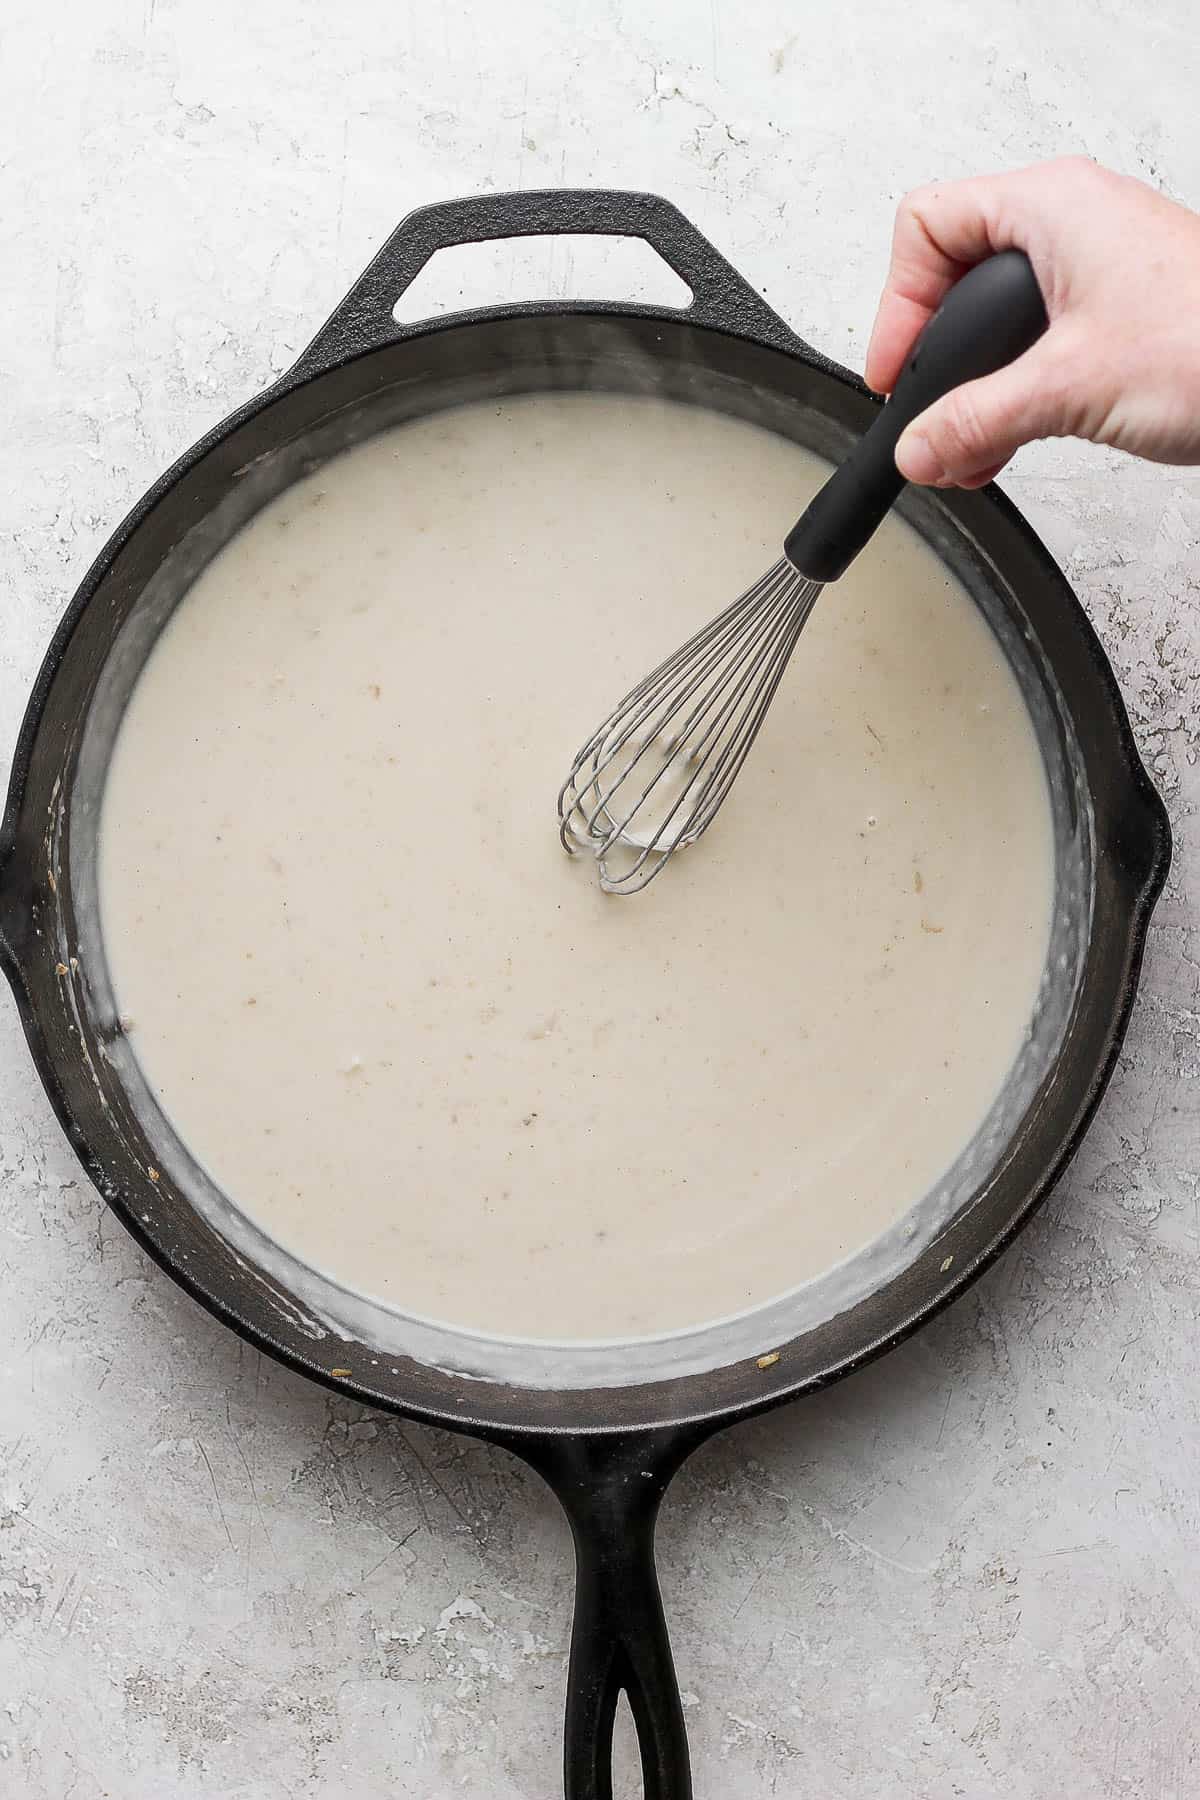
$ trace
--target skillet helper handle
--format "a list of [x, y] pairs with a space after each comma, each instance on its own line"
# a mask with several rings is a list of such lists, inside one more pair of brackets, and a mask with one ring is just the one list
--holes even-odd
[[[483, 194], [434, 203], [413, 211], [403, 219], [291, 369], [288, 379], [308, 378], [356, 355], [443, 325], [447, 319], [401, 324], [394, 317], [395, 304], [433, 255], [456, 246], [535, 236], [583, 235], [642, 238], [691, 290], [691, 304], [681, 309], [622, 306], [616, 302], [543, 303], [542, 310], [640, 312], [652, 315], [675, 310], [687, 322], [745, 334], [791, 352], [812, 354], [755, 289], [671, 202], [650, 193], [607, 189], [553, 189]], [[540, 310], [537, 304], [487, 310]]]
[[567, 1689], [564, 1753], [564, 1800], [613, 1800], [612, 1752], [615, 1715], [621, 1692], [626, 1694], [635, 1723], [642, 1763], [643, 1800], [693, 1800], [690, 1760], [681, 1700], [655, 1566], [654, 1535], [660, 1504], [670, 1480], [698, 1440], [695, 1434], [665, 1430], [602, 1437], [561, 1436], [513, 1446], [548, 1482], [568, 1515], [576, 1551], [576, 1595]]
[[821, 584], [838, 579], [872, 536], [906, 484], [895, 464], [895, 448], [904, 429], [933, 403], [957, 387], [993, 373], [1015, 361], [1041, 337], [1049, 325], [1044, 301], [1030, 262], [1023, 252], [1009, 249], [975, 266], [956, 283], [921, 333], [885, 407], [811, 503], [785, 540], [784, 553], [803, 577]]

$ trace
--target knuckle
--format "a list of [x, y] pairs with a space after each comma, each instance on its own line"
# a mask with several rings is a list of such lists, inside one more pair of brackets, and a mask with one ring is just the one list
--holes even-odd
[[1075, 153], [1055, 159], [1050, 165], [1050, 172], [1062, 180], [1068, 182], [1075, 191], [1090, 189], [1094, 191], [1105, 189], [1117, 179], [1112, 173], [1083, 153]]
[[1041, 394], [1043, 405], [1054, 411], [1063, 411], [1071, 397], [1089, 377], [1088, 360], [1073, 342], [1069, 341], [1056, 349], [1052, 357], [1047, 358], [1040, 378]]
[[959, 390], [945, 406], [942, 421], [942, 450], [947, 466], [951, 471], [979, 463], [989, 452], [989, 430], [977, 398], [967, 387]]
[[1066, 434], [1074, 433], [1083, 409], [1084, 397], [1102, 386], [1095, 353], [1078, 334], [1060, 328], [1055, 335], [1055, 342], [1039, 367], [1039, 412], [1045, 421]]

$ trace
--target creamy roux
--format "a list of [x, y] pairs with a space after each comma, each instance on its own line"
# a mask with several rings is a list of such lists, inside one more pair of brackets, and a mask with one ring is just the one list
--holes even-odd
[[750, 759], [716, 825], [639, 897], [604, 898], [588, 861], [565, 858], [555, 836], [554, 794], [579, 742], [633, 680], [776, 559], [783, 532], [827, 471], [816, 458], [772, 434], [705, 410], [630, 398], [564, 394], [467, 407], [391, 431], [342, 456], [265, 508], [203, 572], [154, 649], [121, 726], [104, 798], [100, 845], [101, 920], [113, 984], [144, 1073], [182, 1138], [232, 1200], [285, 1246], [335, 1278], [407, 1310], [473, 1329], [538, 1338], [597, 1338], [663, 1330], [739, 1312], [827, 1270], [917, 1205], [970, 1139], [998, 1094], [1028, 1028], [1046, 955], [1054, 874], [1048, 793], [1032, 726], [1011, 670], [973, 603], [916, 535], [892, 517], [846, 577], [822, 596]]

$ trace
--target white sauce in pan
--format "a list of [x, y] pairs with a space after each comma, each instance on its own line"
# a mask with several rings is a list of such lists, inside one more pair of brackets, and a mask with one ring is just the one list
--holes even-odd
[[822, 596], [755, 749], [717, 823], [640, 897], [604, 898], [588, 861], [566, 859], [555, 837], [554, 796], [577, 745], [629, 684], [776, 558], [783, 533], [826, 471], [814, 457], [753, 426], [673, 404], [578, 394], [464, 408], [390, 432], [345, 455], [265, 508], [199, 578], [151, 655], [121, 728], [103, 805], [100, 871], [103, 931], [115, 989], [143, 1070], [186, 1144], [236, 1204], [312, 1265], [403, 1310], [488, 1332], [563, 1339], [644, 1334], [724, 1316], [776, 1296], [858, 1250], [920, 1201], [970, 1139], [999, 1091], [1027, 1030], [1046, 956], [1053, 881], [1049, 796], [1030, 720], [1009, 667], [971, 601], [915, 535], [892, 518], [843, 581]]

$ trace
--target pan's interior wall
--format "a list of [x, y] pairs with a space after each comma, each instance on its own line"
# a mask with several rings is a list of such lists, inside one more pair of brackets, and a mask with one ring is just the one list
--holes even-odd
[[397, 1358], [487, 1384], [576, 1389], [627, 1386], [696, 1374], [744, 1361], [844, 1317], [910, 1271], [948, 1225], [993, 1193], [1050, 1076], [1074, 1007], [1087, 950], [1094, 872], [1092, 817], [1083, 763], [1060, 691], [1020, 601], [986, 553], [934, 497], [910, 491], [901, 510], [966, 584], [1001, 643], [1025, 694], [1046, 762], [1055, 825], [1057, 880], [1051, 948], [1034, 1025], [1004, 1093], [974, 1140], [921, 1211], [838, 1271], [750, 1315], [634, 1345], [532, 1345], [484, 1338], [411, 1319], [336, 1286], [282, 1251], [236, 1210], [193, 1163], [148, 1092], [117, 1016], [99, 933], [95, 849], [105, 770], [124, 706], [158, 634], [197, 575], [244, 523], [287, 486], [361, 439], [416, 415], [491, 396], [551, 387], [652, 393], [750, 418], [835, 461], [871, 417], [871, 400], [820, 372], [794, 363], [791, 393], [768, 383], [740, 341], [678, 328], [683, 353], [664, 355], [660, 335], [607, 319], [564, 333], [559, 320], [504, 320], [510, 328], [467, 374], [448, 331], [428, 339], [424, 369], [394, 382], [371, 377], [371, 357], [281, 397], [219, 442], [165, 494], [117, 558], [78, 623], [54, 680], [44, 724], [57, 749], [57, 773], [43, 797], [48, 821], [40, 924], [55, 978], [43, 984], [37, 1010], [57, 1020], [51, 1056], [93, 1155], [92, 1172], [166, 1257], [179, 1261], [201, 1289], [226, 1288], [229, 1306], [300, 1354], [351, 1366], [368, 1381], [398, 1374]]

